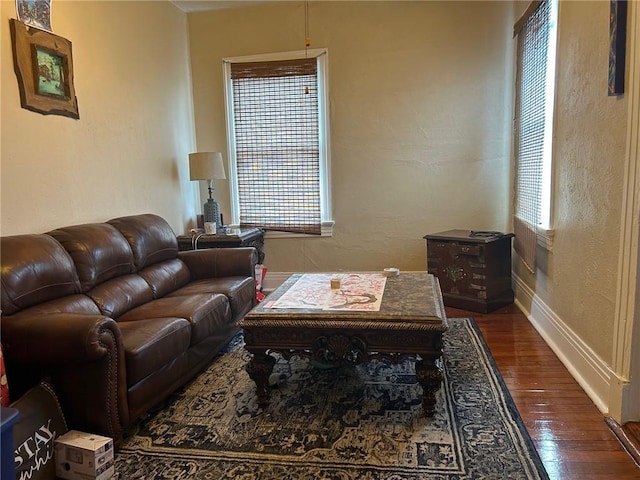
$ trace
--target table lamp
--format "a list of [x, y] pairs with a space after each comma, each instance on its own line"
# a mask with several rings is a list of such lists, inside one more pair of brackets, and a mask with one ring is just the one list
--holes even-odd
[[226, 179], [222, 156], [221, 152], [198, 152], [189, 154], [189, 162], [190, 180], [207, 180], [209, 197], [206, 203], [204, 203], [204, 222], [216, 222], [217, 228], [221, 228], [222, 224], [219, 204], [212, 198], [213, 185], [212, 183], [214, 179]]

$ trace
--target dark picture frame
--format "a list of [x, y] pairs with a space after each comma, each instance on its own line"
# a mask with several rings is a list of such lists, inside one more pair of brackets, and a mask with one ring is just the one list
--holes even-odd
[[625, 68], [626, 44], [627, 10], [627, 0], [610, 0], [610, 34], [608, 85], [608, 95], [611, 96], [619, 95], [624, 93]]
[[47, 115], [60, 115], [78, 119], [79, 113], [73, 78], [72, 43], [64, 38], [45, 31], [30, 27], [15, 19], [10, 19], [10, 26], [13, 50], [14, 69], [17, 77], [22, 108]]

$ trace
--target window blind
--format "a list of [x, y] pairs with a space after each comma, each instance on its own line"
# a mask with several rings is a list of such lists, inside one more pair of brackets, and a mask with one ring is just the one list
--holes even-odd
[[534, 273], [536, 264], [537, 229], [541, 222], [541, 206], [542, 196], [546, 122], [547, 116], [547, 75], [550, 35], [551, 4], [549, 0], [533, 2], [523, 17], [515, 24], [514, 33], [517, 37], [516, 105], [514, 130], [515, 156], [515, 173], [514, 224], [515, 237], [514, 248], [527, 267]]
[[321, 233], [320, 162], [317, 63], [316, 58], [230, 64], [233, 96], [236, 161], [240, 226], [256, 226], [265, 229], [317, 235]]

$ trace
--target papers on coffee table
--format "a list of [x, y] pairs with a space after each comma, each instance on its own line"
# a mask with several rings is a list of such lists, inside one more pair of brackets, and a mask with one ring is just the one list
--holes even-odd
[[[278, 299], [265, 305], [265, 308], [296, 309], [340, 310], [367, 311], [379, 311], [387, 278], [380, 273], [359, 273], [323, 274], [304, 274]], [[340, 288], [331, 288], [331, 279], [340, 279]]]

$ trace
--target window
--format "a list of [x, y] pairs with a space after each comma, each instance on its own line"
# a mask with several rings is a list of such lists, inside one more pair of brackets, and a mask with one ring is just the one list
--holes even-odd
[[225, 59], [227, 126], [229, 140], [232, 223], [241, 226], [256, 226], [267, 230], [299, 234], [330, 235], [332, 227], [330, 201], [329, 155], [327, 116], [327, 51], [323, 49], [277, 54]]
[[533, 1], [525, 14], [515, 25], [514, 34], [517, 38], [517, 60], [514, 135], [515, 169], [514, 228], [516, 235], [514, 246], [523, 261], [531, 271], [535, 272], [536, 249], [539, 238], [548, 245], [551, 220], [551, 173], [555, 72], [557, 9], [557, 0]]

